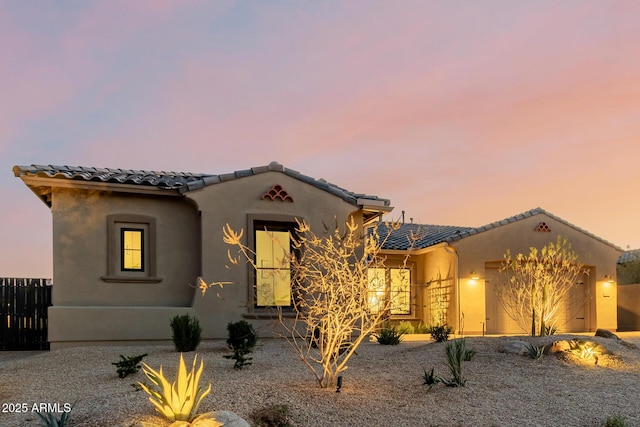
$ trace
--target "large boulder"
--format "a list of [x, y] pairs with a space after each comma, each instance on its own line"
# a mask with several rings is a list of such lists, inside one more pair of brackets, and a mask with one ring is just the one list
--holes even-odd
[[250, 424], [245, 420], [240, 417], [236, 414], [232, 412], [228, 411], [215, 411], [213, 414], [216, 421], [220, 422], [225, 427], [250, 427]]
[[615, 334], [608, 330], [604, 329], [597, 329], [594, 336], [617, 340], [618, 342], [628, 348], [635, 349], [639, 348], [634, 344], [621, 339]]
[[503, 343], [500, 352], [511, 354], [526, 355], [529, 353], [528, 347], [528, 343], [520, 340], [512, 339], [508, 339]]
[[600, 337], [619, 340], [621, 339], [615, 334], [608, 330], [604, 329], [597, 329], [595, 333], [595, 336]]

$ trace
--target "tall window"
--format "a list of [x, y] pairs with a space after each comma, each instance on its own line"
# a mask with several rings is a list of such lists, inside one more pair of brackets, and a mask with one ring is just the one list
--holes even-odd
[[121, 267], [123, 271], [144, 271], [144, 229], [132, 228], [121, 228], [121, 246], [120, 250], [121, 254]]
[[266, 220], [250, 218], [253, 225], [253, 232], [256, 268], [254, 281], [255, 289], [253, 296], [253, 306], [257, 308], [276, 307], [291, 307], [293, 302], [291, 260], [293, 253], [292, 239], [295, 235], [296, 224], [289, 221], [277, 221], [281, 219], [289, 219], [289, 217], [278, 217], [274, 222], [268, 216]]
[[407, 315], [411, 314], [411, 270], [404, 268], [389, 268], [390, 280], [390, 297], [391, 301], [390, 308], [390, 313], [393, 315]]
[[411, 315], [411, 270], [407, 268], [368, 268], [368, 275], [369, 292], [368, 301], [370, 309], [373, 313], [377, 313], [388, 305], [390, 315]]
[[368, 284], [369, 292], [368, 299], [369, 307], [372, 313], [376, 314], [385, 308], [386, 300], [386, 270], [383, 268], [368, 268], [367, 272], [368, 276]]

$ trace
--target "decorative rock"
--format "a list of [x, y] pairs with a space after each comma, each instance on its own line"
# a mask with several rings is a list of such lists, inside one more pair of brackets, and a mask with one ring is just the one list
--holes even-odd
[[597, 329], [595, 333], [595, 336], [619, 340], [621, 339], [616, 335], [610, 331], [605, 329]]
[[552, 343], [549, 347], [548, 352], [551, 353], [559, 353], [569, 351], [571, 347], [569, 341], [567, 340], [563, 340], [561, 341], [556, 341]]
[[213, 414], [214, 418], [219, 422], [223, 424], [224, 427], [250, 427], [250, 424], [245, 420], [240, 417], [236, 414], [232, 412], [228, 411], [214, 411]]
[[523, 355], [527, 355], [529, 352], [527, 347], [528, 343], [523, 341], [512, 339], [510, 339], [503, 343], [501, 351], [504, 353], [513, 354]]

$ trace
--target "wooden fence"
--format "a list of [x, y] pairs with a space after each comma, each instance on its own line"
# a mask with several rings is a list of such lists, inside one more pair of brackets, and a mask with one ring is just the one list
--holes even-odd
[[49, 345], [47, 338], [47, 310], [51, 303], [51, 292], [52, 288], [50, 279], [0, 278], [0, 350], [49, 350]]

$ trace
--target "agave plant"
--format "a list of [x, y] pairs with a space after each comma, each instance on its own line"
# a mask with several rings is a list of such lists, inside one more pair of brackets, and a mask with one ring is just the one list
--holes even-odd
[[211, 392], [211, 383], [206, 390], [198, 386], [203, 367], [202, 359], [199, 368], [196, 372], [196, 366], [197, 354], [194, 358], [192, 370], [188, 373], [181, 353], [176, 382], [170, 383], [165, 377], [161, 367], [157, 372], [144, 363], [143, 372], [158, 389], [153, 389], [143, 383], [139, 382], [140, 387], [150, 396], [149, 400], [162, 415], [171, 421], [180, 421], [180, 423], [174, 423], [175, 427], [191, 425], [211, 426], [216, 425], [205, 421], [210, 421], [210, 413], [198, 416], [197, 411], [201, 402]]
[[66, 427], [70, 412], [64, 412], [59, 420], [53, 413], [42, 413], [38, 412], [36, 413], [41, 420], [41, 426], [46, 427]]

